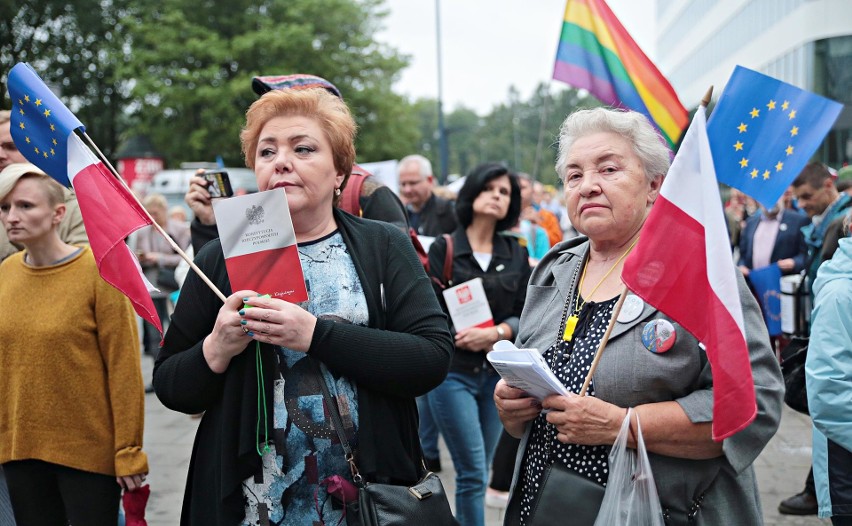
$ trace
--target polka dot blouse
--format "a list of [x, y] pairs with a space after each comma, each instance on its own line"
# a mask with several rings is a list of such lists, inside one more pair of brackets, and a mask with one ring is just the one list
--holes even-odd
[[[558, 462], [605, 487], [608, 475], [608, 454], [611, 446], [590, 446], [562, 443], [557, 440], [555, 427], [547, 422], [543, 413], [534, 420], [520, 475], [521, 491], [521, 525], [526, 524], [546, 470], [554, 462]], [[605, 332], [617, 298], [598, 303], [591, 302], [583, 307], [590, 311], [584, 314], [589, 317], [586, 326], [581, 319], [573, 340], [569, 343], [561, 339], [561, 331], [556, 343], [546, 350], [544, 356], [554, 373], [571, 392], [579, 393], [590, 368], [596, 351]], [[595, 396], [593, 381], [587, 391], [587, 396]], [[582, 330], [579, 325], [585, 325]]]

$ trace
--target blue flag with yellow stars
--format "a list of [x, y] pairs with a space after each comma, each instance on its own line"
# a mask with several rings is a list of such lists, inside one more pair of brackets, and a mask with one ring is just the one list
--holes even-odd
[[737, 65], [708, 122], [707, 131], [718, 181], [740, 190], [771, 209], [810, 159], [837, 118], [842, 108], [841, 104], [743, 67]]
[[11, 135], [16, 146], [25, 158], [62, 184], [67, 187], [71, 186], [68, 176], [67, 149], [67, 140], [70, 134], [77, 129], [85, 130], [84, 126], [68, 108], [56, 97], [33, 69], [26, 63], [18, 63], [8, 73], [8, 89], [12, 103], [11, 118]]
[[764, 319], [770, 336], [777, 336], [782, 333], [781, 322], [781, 293], [780, 288], [781, 272], [776, 262], [768, 266], [750, 271], [748, 278], [754, 288], [755, 294], [759, 302]]

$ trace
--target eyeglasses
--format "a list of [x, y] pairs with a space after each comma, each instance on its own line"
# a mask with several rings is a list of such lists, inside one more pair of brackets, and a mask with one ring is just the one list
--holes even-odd
[[8, 152], [14, 152], [18, 151], [17, 147], [13, 141], [6, 141], [8, 142], [4, 142], [0, 143], [0, 149], [1, 149]]

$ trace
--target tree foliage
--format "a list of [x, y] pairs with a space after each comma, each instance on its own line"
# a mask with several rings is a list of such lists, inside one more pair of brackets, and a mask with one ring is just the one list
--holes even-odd
[[124, 77], [136, 79], [131, 91], [136, 104], [132, 112], [138, 130], [147, 134], [163, 149], [169, 159], [209, 159], [221, 154], [230, 163], [240, 162], [238, 135], [247, 108], [257, 97], [250, 89], [251, 77], [299, 72], [320, 75], [338, 86], [360, 126], [358, 145], [359, 159], [380, 159], [393, 154], [399, 145], [414, 138], [405, 100], [391, 92], [391, 84], [407, 61], [396, 52], [375, 42], [374, 35], [382, 15], [377, 0], [358, 2], [351, 0], [234, 0], [227, 2], [212, 1], [164, 0], [141, 9], [127, 20], [134, 55], [122, 72]]
[[18, 61], [29, 61], [46, 82], [60, 91], [60, 96], [78, 116], [107, 155], [114, 151], [122, 135], [146, 134], [171, 164], [191, 160], [211, 160], [219, 154], [230, 164], [242, 163], [238, 136], [246, 108], [257, 98], [250, 88], [252, 76], [309, 72], [326, 78], [338, 86], [359, 124], [358, 153], [361, 161], [393, 158], [410, 149], [417, 137], [416, 121], [407, 100], [392, 92], [392, 85], [408, 59], [373, 38], [384, 14], [380, 0], [167, 0], [156, 2], [132, 2], [128, 0], [74, 0], [61, 4], [47, 0], [31, 0], [13, 7], [4, 3], [0, 10], [0, 65], [3, 73]]
[[43, 0], [19, 3], [3, 2], [0, 6], [0, 90], [3, 108], [9, 106], [6, 96], [6, 72], [19, 61], [29, 62], [87, 126], [87, 131], [107, 154], [113, 151], [119, 139], [119, 133], [125, 122], [123, 111], [128, 103], [125, 82], [116, 75], [117, 66], [126, 59], [123, 45], [125, 28], [121, 22], [128, 5], [129, 0], [71, 0], [61, 3]]
[[[172, 166], [183, 161], [213, 160], [218, 154], [230, 165], [242, 165], [238, 136], [246, 108], [257, 98], [250, 88], [252, 76], [312, 72], [338, 85], [359, 126], [357, 145], [359, 162], [395, 159], [418, 151], [431, 159], [436, 173], [440, 168], [436, 100], [427, 99], [410, 102], [392, 91], [392, 85], [408, 62], [406, 57], [374, 39], [384, 14], [381, 0], [162, 0], [158, 2], [134, 2], [130, 0], [26, 0], [20, 4], [0, 3], [0, 91], [5, 94], [5, 72], [20, 60], [29, 62], [87, 126], [88, 133], [108, 156], [113, 155], [122, 138], [144, 133]], [[565, 116], [578, 107], [598, 105], [594, 99], [580, 96], [579, 91], [541, 85], [527, 101], [512, 87], [504, 101], [484, 116], [462, 106], [447, 112], [445, 123], [449, 140], [449, 173], [463, 175], [480, 162], [499, 161], [548, 183], [557, 183], [554, 171], [556, 133]]]
[[[454, 176], [464, 175], [480, 162], [502, 162], [514, 170], [525, 172], [548, 184], [557, 184], [558, 180], [554, 168], [556, 157], [556, 144], [559, 127], [567, 115], [576, 109], [600, 105], [596, 99], [582, 95], [576, 89], [566, 89], [553, 92], [548, 84], [540, 84], [529, 100], [521, 101], [516, 89], [510, 88], [506, 102], [495, 106], [489, 114], [481, 117], [468, 108], [460, 107], [449, 113], [445, 119], [449, 145], [449, 173]], [[437, 101], [423, 98], [415, 103], [415, 109], [420, 123], [419, 128], [421, 139], [418, 145], [421, 152], [431, 160], [436, 174], [440, 165], [437, 131]]]

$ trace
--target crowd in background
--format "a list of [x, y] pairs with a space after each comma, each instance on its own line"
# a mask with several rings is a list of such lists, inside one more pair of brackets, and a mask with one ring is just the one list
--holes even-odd
[[[152, 286], [157, 313], [168, 331], [161, 351], [158, 331], [132, 318], [129, 303], [108, 286], [84, 286], [97, 278], [74, 196], [25, 161], [10, 138], [8, 112], [0, 114], [0, 262], [0, 295], [8, 307], [27, 290], [51, 290], [57, 286], [80, 292], [23, 314], [2, 316], [3, 341], [25, 345], [16, 324], [31, 318], [26, 339], [61, 348], [75, 370], [57, 374], [55, 367], [23, 367], [22, 355], [0, 352], [0, 508], [7, 505], [3, 473], [20, 524], [110, 524], [119, 513], [120, 491], [132, 492], [143, 484], [148, 468], [141, 441], [144, 392], [154, 392], [170, 408], [203, 417], [183, 513], [187, 523], [200, 524], [228, 517], [249, 522], [276, 508], [277, 515], [329, 521], [344, 517], [333, 502], [314, 503], [322, 478], [350, 470], [330, 436], [291, 433], [293, 403], [322, 415], [321, 383], [331, 384], [351, 438], [358, 438], [361, 471], [379, 480], [417, 481], [420, 461], [440, 473], [439, 436], [447, 443], [456, 471], [455, 517], [464, 525], [483, 526], [485, 505], [508, 507], [507, 524], [532, 524], [541, 476], [556, 462], [601, 485], [606, 481], [606, 451], [626, 407], [639, 408], [666, 513], [682, 513], [671, 497], [680, 487], [673, 474], [686, 469], [695, 507], [710, 506], [703, 525], [734, 512], [760, 520], [751, 464], [777, 428], [783, 389], [777, 360], [791, 335], [767, 332], [751, 274], [776, 264], [782, 275], [800, 275], [813, 304], [808, 384], [814, 422], [814, 465], [802, 492], [779, 503], [781, 513], [830, 515], [836, 525], [850, 525], [852, 493], [840, 482], [852, 472], [852, 446], [848, 440], [848, 366], [850, 324], [849, 225], [852, 214], [852, 168], [835, 171], [811, 162], [770, 210], [732, 188], [724, 205], [732, 255], [744, 278], [739, 289], [751, 332], [749, 346], [763, 417], [739, 436], [720, 445], [709, 440], [708, 399], [697, 394], [713, 385], [706, 361], [689, 376], [661, 378], [673, 363], [685, 366], [701, 362], [698, 341], [681, 331], [667, 362], [655, 352], [638, 355], [615, 334], [611, 354], [624, 362], [605, 364], [588, 401], [560, 400], [534, 401], [506, 385], [484, 357], [498, 340], [539, 347], [562, 382], [573, 387], [584, 375], [614, 305], [622, 261], [631, 250], [668, 167], [668, 151], [637, 155], [655, 136], [647, 121], [631, 120], [635, 114], [602, 110], [572, 115], [563, 126], [557, 170], [565, 188], [549, 187], [501, 163], [484, 163], [469, 172], [458, 194], [436, 184], [430, 161], [417, 153], [399, 160], [397, 197], [354, 164], [354, 125], [339, 91], [322, 78], [256, 77], [258, 95], [241, 138], [248, 165], [256, 171], [261, 190], [287, 186], [301, 257], [323, 262], [353, 285], [343, 302], [327, 271], [306, 267], [305, 275], [321, 298], [301, 307], [232, 292], [218, 250], [215, 218], [205, 180], [194, 176], [185, 199], [194, 217], [154, 193], [141, 201], [156, 223], [201, 263], [230, 297], [222, 307], [155, 228], [140, 230], [128, 240]], [[261, 454], [248, 456], [260, 438], [237, 415], [260, 395], [246, 391], [256, 367], [247, 363], [255, 342], [278, 350], [265, 359], [274, 418]], [[494, 325], [456, 330], [441, 292], [475, 278], [483, 281]], [[310, 469], [275, 469], [281, 458], [310, 458], [320, 477], [303, 485], [292, 482]], [[157, 358], [153, 385], [142, 386], [136, 349]], [[606, 203], [616, 220], [610, 224], [582, 211], [584, 202]], [[635, 393], [620, 392], [616, 379], [634, 366]], [[82, 398], [104, 402], [78, 419], [72, 404]], [[617, 148], [622, 165], [605, 168], [601, 149]], [[601, 427], [575, 436], [591, 414], [601, 415]], [[651, 309], [635, 319], [670, 325], [663, 314]], [[377, 353], [372, 361], [351, 352], [353, 340]], [[314, 392], [288, 392], [279, 386], [309, 381]], [[47, 374], [78, 379], [54, 390]], [[708, 465], [719, 471], [718, 488], [708, 488]], [[38, 399], [16, 400], [27, 389], [37, 389]], [[312, 136], [311, 151], [290, 144]], [[564, 278], [572, 287], [556, 292], [552, 284]], [[392, 359], [380, 352], [391, 349], [410, 350]], [[26, 448], [11, 437], [26, 428]], [[388, 439], [385, 426], [396, 426], [398, 440]], [[381, 219], [387, 225], [359, 221], [352, 216]], [[240, 463], [222, 465], [222, 457], [240, 457]], [[642, 331], [638, 320], [623, 331]], [[288, 128], [305, 131], [294, 140]], [[358, 192], [347, 204], [346, 190]]]

